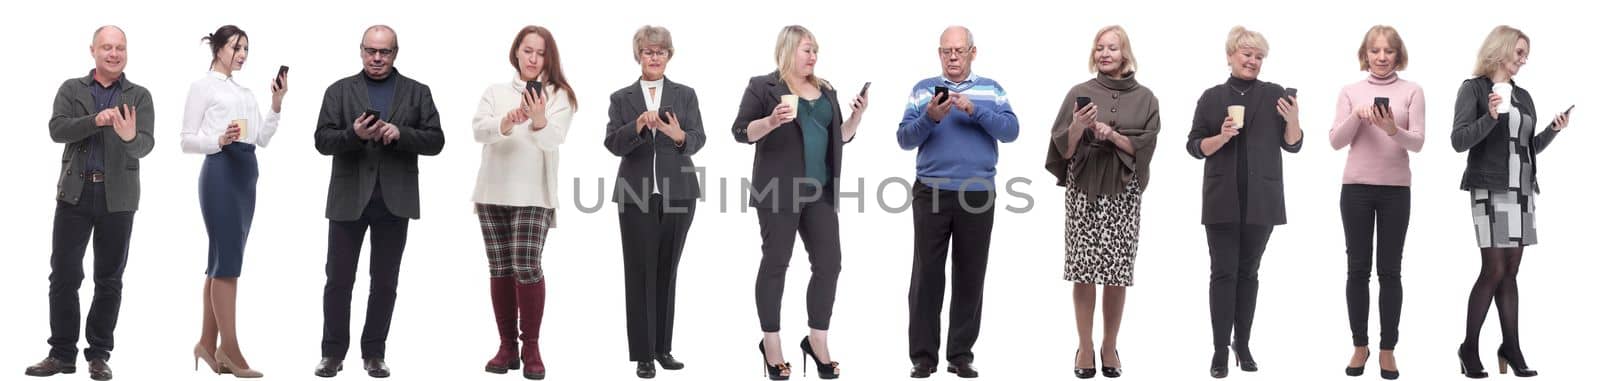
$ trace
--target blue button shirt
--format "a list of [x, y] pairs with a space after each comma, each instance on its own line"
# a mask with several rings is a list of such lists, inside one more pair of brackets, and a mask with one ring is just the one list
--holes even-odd
[[[96, 114], [104, 110], [117, 107], [116, 101], [120, 97], [122, 77], [120, 76], [108, 87], [102, 87], [98, 81], [91, 81], [89, 88], [95, 103], [95, 110]], [[90, 136], [86, 142], [88, 153], [88, 159], [85, 163], [84, 172], [88, 173], [104, 170], [104, 144], [100, 132]]]

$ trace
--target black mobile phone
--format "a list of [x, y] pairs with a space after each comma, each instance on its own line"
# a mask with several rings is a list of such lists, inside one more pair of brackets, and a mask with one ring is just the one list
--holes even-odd
[[278, 71], [278, 75], [275, 78], [275, 82], [279, 88], [282, 88], [283, 86], [282, 78], [285, 77], [289, 69], [289, 67], [285, 65], [281, 65]]
[[658, 111], [658, 118], [664, 123], [670, 123], [670, 119], [669, 114], [673, 113], [671, 105], [663, 105]]
[[373, 121], [368, 123], [373, 123], [379, 120], [380, 114], [378, 111], [369, 108], [364, 111], [362, 115], [365, 117], [369, 117]]
[[1292, 104], [1297, 102], [1297, 88], [1286, 88], [1284, 95], [1284, 99], [1289, 100]]
[[944, 86], [936, 86], [934, 89], [934, 97], [933, 101], [937, 104], [946, 102], [949, 96], [949, 88]]
[[1563, 112], [1563, 116], [1564, 115], [1570, 116], [1570, 113], [1575, 106], [1576, 105], [1570, 105], [1568, 109]]
[[544, 96], [542, 89], [542, 83], [538, 81], [528, 81], [526, 88], [528, 92], [536, 94], [540, 96], [540, 97]]
[[861, 90], [858, 95], [858, 96], [865, 97], [872, 83], [873, 82], [867, 81], [863, 86]]
[[1075, 112], [1083, 109], [1088, 106], [1091, 102], [1091, 98], [1084, 96], [1080, 96], [1075, 98], [1076, 105]]

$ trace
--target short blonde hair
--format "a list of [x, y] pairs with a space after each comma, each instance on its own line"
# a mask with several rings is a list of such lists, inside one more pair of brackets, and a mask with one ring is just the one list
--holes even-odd
[[1089, 69], [1091, 73], [1095, 74], [1099, 73], [1096, 55], [1099, 40], [1107, 33], [1114, 33], [1119, 39], [1121, 45], [1119, 51], [1121, 52], [1123, 60], [1120, 70], [1120, 74], [1123, 75], [1133, 72], [1137, 69], [1137, 62], [1134, 56], [1130, 41], [1127, 32], [1119, 25], [1113, 25], [1102, 28], [1096, 33], [1091, 45], [1089, 60]]
[[[796, 66], [795, 52], [804, 40], [811, 40], [814, 52], [820, 52], [820, 45], [812, 33], [801, 25], [789, 25], [782, 29], [777, 39], [774, 58], [778, 66], [779, 77], [787, 82], [790, 70]], [[829, 84], [813, 73], [804, 79], [821, 89], [829, 88]]]
[[1494, 28], [1485, 39], [1477, 57], [1473, 75], [1481, 77], [1493, 75], [1500, 65], [1511, 60], [1515, 60], [1517, 42], [1522, 40], [1531, 41], [1525, 33], [1518, 29], [1503, 24]]
[[1236, 26], [1231, 29], [1226, 42], [1226, 53], [1231, 56], [1239, 50], [1245, 48], [1253, 48], [1259, 50], [1261, 54], [1259, 58], [1265, 58], [1268, 54], [1269, 50], [1269, 46], [1267, 41], [1261, 33], [1249, 30], [1242, 26]]
[[659, 26], [645, 25], [638, 29], [634, 35], [633, 40], [633, 56], [636, 62], [640, 62], [642, 59], [641, 52], [644, 47], [653, 45], [665, 50], [669, 59], [673, 57], [675, 53], [670, 32], [666, 28]]
[[1389, 45], [1396, 50], [1396, 57], [1394, 63], [1394, 71], [1404, 71], [1408, 64], [1408, 54], [1402, 39], [1395, 28], [1387, 25], [1376, 25], [1368, 30], [1359, 49], [1358, 56], [1360, 63], [1360, 70], [1367, 71], [1371, 68], [1368, 59], [1368, 52], [1371, 46], [1372, 42], [1378, 38], [1385, 38]]

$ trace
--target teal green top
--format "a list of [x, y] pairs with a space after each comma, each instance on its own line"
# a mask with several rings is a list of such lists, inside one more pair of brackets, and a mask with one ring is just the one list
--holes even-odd
[[827, 186], [829, 182], [829, 174], [827, 166], [827, 152], [829, 148], [830, 126], [833, 116], [832, 104], [824, 95], [815, 100], [801, 100], [797, 118], [802, 129], [804, 144], [804, 159], [806, 176], [816, 181], [823, 186]]

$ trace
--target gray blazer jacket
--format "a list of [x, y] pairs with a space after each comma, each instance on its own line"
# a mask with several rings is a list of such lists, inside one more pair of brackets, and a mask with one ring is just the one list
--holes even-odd
[[98, 111], [89, 86], [96, 86], [92, 74], [84, 77], [69, 79], [63, 82], [55, 97], [52, 116], [49, 121], [49, 134], [54, 142], [65, 144], [61, 160], [56, 200], [75, 205], [79, 202], [84, 182], [83, 168], [88, 157], [88, 139], [97, 134], [101, 137], [104, 166], [107, 211], [111, 213], [137, 211], [140, 193], [139, 161], [154, 149], [153, 124], [155, 118], [152, 97], [146, 89], [129, 81], [125, 77], [120, 80], [120, 95], [115, 104], [134, 106], [138, 112], [135, 138], [131, 141], [123, 141], [110, 126], [95, 126], [95, 117]]
[[635, 204], [648, 199], [652, 192], [652, 186], [666, 198], [674, 201], [700, 198], [700, 186], [692, 156], [704, 146], [706, 140], [695, 90], [666, 78], [662, 90], [663, 109], [670, 108], [670, 112], [677, 117], [685, 136], [683, 145], [679, 146], [665, 135], [652, 133], [649, 129], [635, 134], [637, 117], [647, 109], [644, 95], [637, 81], [613, 93], [610, 98], [609, 119], [604, 143], [608, 151], [621, 157], [612, 202]]
[[384, 120], [399, 127], [399, 139], [387, 146], [378, 141], [363, 141], [355, 133], [351, 125], [370, 105], [365, 75], [360, 73], [340, 80], [330, 85], [325, 93], [315, 132], [315, 147], [323, 155], [333, 156], [325, 217], [335, 221], [353, 221], [360, 218], [375, 189], [380, 189], [389, 211], [396, 216], [413, 219], [420, 218], [417, 155], [438, 155], [446, 141], [429, 87], [402, 75], [397, 71], [391, 74], [397, 82], [393, 102]]

